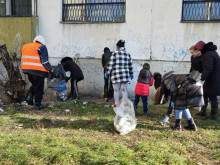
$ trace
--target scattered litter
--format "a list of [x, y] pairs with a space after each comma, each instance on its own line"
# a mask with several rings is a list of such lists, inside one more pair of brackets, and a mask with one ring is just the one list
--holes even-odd
[[0, 102], [0, 106], [3, 106], [3, 103], [1, 99]]
[[74, 102], [76, 105], [77, 101], [75, 100], [71, 101]]
[[9, 91], [7, 91], [8, 94], [12, 96], [12, 93]]
[[105, 105], [104, 108], [106, 109], [110, 108], [110, 105]]
[[24, 101], [20, 104], [23, 106], [27, 106], [29, 104], [25, 101]]
[[74, 121], [76, 119], [72, 118], [71, 117], [71, 121]]
[[66, 109], [65, 112], [69, 113], [70, 111], [70, 109]]
[[4, 111], [1, 107], [0, 109], [0, 113], [4, 113]]
[[82, 106], [83, 109], [87, 108], [83, 106]]
[[87, 102], [83, 102], [83, 105], [87, 105], [89, 103]]

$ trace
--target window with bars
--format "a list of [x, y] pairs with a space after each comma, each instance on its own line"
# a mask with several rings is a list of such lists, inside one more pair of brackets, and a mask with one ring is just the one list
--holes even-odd
[[0, 0], [0, 16], [2, 16], [6, 15], [6, 0]]
[[125, 6], [126, 0], [63, 0], [62, 22], [79, 23], [92, 23], [107, 22], [111, 23], [116, 22], [125, 22]]
[[0, 0], [0, 16], [4, 17], [5, 16], [17, 16], [22, 17], [37, 16], [37, 0]]
[[182, 21], [201, 22], [205, 22], [220, 21], [220, 0], [183, 0], [182, 11]]

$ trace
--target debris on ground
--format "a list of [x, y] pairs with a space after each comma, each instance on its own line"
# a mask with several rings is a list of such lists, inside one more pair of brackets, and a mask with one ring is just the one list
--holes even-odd
[[0, 106], [0, 113], [4, 113], [4, 111]]
[[70, 109], [63, 110], [67, 113], [71, 112], [70, 111]]

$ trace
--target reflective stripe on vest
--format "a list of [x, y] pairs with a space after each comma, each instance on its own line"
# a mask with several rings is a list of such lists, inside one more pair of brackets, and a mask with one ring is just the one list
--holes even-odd
[[43, 45], [35, 42], [31, 43], [30, 43], [23, 46], [22, 51], [21, 64], [21, 68], [27, 70], [36, 70], [45, 72], [49, 72], [48, 69], [47, 71], [43, 65], [42, 65], [39, 54], [38, 55], [38, 50], [40, 46], [42, 46]]

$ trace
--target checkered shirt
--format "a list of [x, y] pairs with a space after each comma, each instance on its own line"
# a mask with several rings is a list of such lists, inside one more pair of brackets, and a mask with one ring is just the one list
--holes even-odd
[[132, 60], [130, 54], [126, 52], [125, 48], [122, 47], [117, 51], [114, 52], [111, 57], [108, 66], [106, 73], [109, 74], [111, 73], [111, 79], [113, 84], [118, 83], [125, 82], [129, 82], [130, 78], [130, 75], [134, 75], [133, 74]]

